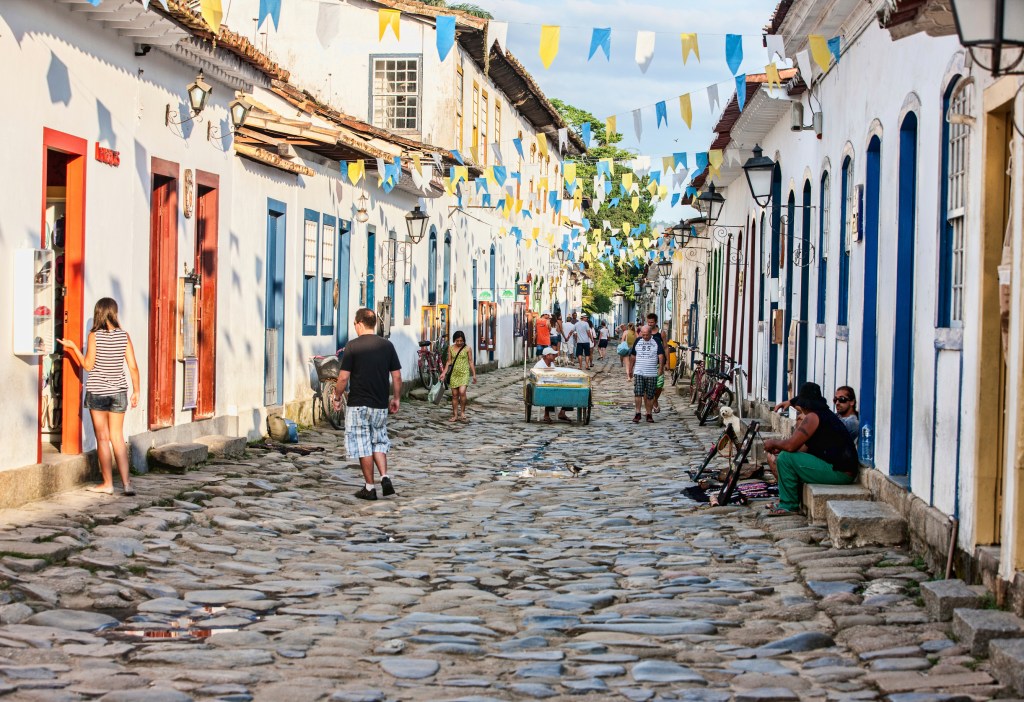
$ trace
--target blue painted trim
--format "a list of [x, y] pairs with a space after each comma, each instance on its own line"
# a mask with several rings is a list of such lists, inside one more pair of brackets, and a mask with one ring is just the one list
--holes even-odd
[[809, 380], [808, 373], [808, 361], [811, 345], [810, 321], [808, 317], [809, 313], [809, 266], [806, 259], [811, 239], [811, 204], [812, 196], [810, 179], [804, 183], [802, 198], [802, 249], [804, 253], [804, 261], [800, 271], [800, 309], [799, 318], [803, 325], [802, 338], [797, 350], [797, 367], [796, 384], [797, 388]]
[[830, 176], [828, 171], [824, 171], [820, 182], [819, 205], [819, 244], [817, 301], [816, 320], [818, 324], [826, 324], [827, 260], [821, 255], [827, 249], [826, 234], [827, 223], [825, 218], [827, 206], [826, 197]]
[[[283, 393], [284, 389], [285, 303], [287, 212], [287, 205], [283, 202], [268, 197], [267, 263], [267, 277], [265, 319], [265, 329], [277, 331], [277, 362], [275, 371], [276, 397], [279, 405], [284, 403]], [[265, 378], [269, 375], [266, 371], [269, 360], [265, 355]]]
[[366, 284], [366, 307], [376, 312], [375, 301], [376, 261], [376, 229], [374, 225], [367, 226], [367, 251]]
[[451, 230], [445, 231], [443, 255], [443, 270], [442, 293], [442, 304], [447, 305], [451, 305], [451, 275], [452, 261]]
[[431, 224], [428, 242], [427, 281], [427, 304], [432, 306], [437, 304], [437, 231], [435, 226]]
[[[771, 209], [771, 242], [770, 265], [770, 280], [779, 280], [781, 239], [781, 186], [782, 180], [780, 163], [776, 163], [773, 173], [772, 186], [772, 201], [777, 204]], [[779, 374], [779, 345], [771, 342], [771, 326], [773, 322], [774, 312], [778, 307], [778, 302], [771, 302], [769, 297], [770, 313], [768, 318], [769, 330], [767, 337], [769, 349], [769, 366], [768, 401], [774, 401], [778, 394]]]
[[[322, 269], [323, 261], [319, 260], [318, 264], [321, 268], [320, 272], [321, 290], [320, 335], [334, 335], [334, 309], [333, 295], [335, 282], [334, 271], [330, 271], [330, 275]], [[321, 237], [325, 236], [326, 227], [334, 227], [334, 254], [337, 258], [339, 237], [337, 226], [337, 218], [331, 215], [324, 214], [322, 218]], [[321, 241], [320, 246], [322, 251], [325, 242]]]
[[938, 262], [936, 327], [950, 327], [952, 315], [952, 237], [952, 228], [948, 221], [948, 193], [950, 125], [946, 119], [953, 90], [960, 79], [959, 74], [949, 82], [943, 96], [941, 118], [942, 129], [941, 134], [942, 145], [941, 150], [939, 211], [938, 228]]
[[[783, 360], [782, 377], [783, 395], [793, 396], [787, 383], [788, 367], [788, 351], [790, 343], [790, 329], [793, 317], [793, 301], [795, 289], [793, 277], [793, 260], [795, 228], [795, 193], [791, 191], [787, 203], [786, 263], [786, 284], [783, 333]], [[795, 382], [793, 390], [799, 387]]]
[[846, 233], [848, 213], [848, 190], [853, 187], [852, 159], [847, 156], [844, 160], [841, 175], [840, 204], [840, 227], [837, 251], [839, 264], [838, 302], [837, 325], [848, 326], [849, 292], [849, 275], [850, 257], [846, 250]]
[[341, 348], [348, 344], [349, 317], [349, 305], [350, 301], [349, 288], [351, 273], [350, 265], [351, 259], [351, 222], [347, 220], [339, 220], [338, 224], [339, 242], [339, 250], [337, 258], [337, 273], [339, 284], [339, 299], [336, 317], [336, 348]]
[[[318, 283], [320, 260], [320, 254], [321, 220], [320, 213], [308, 208], [304, 210], [302, 241], [302, 257], [300, 261], [300, 269], [302, 277], [302, 319], [301, 332], [303, 336], [317, 336], [318, 328], [317, 306], [318, 298]], [[316, 261], [316, 269], [312, 276], [306, 274], [304, 269], [306, 252], [305, 222], [316, 222], [316, 239], [314, 253]]]
[[881, 156], [881, 141], [876, 135], [869, 143], [866, 155], [866, 171], [864, 221], [864, 316], [862, 338], [859, 412], [862, 425], [869, 425], [877, 435], [876, 417], [877, 349], [878, 262], [879, 240]]

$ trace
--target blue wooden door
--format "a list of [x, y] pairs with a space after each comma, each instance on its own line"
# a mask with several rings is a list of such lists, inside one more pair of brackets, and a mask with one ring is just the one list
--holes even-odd
[[351, 246], [351, 238], [350, 233], [351, 223], [347, 221], [339, 221], [339, 228], [340, 241], [337, 268], [337, 278], [339, 287], [336, 326], [336, 348], [342, 348], [347, 344], [349, 336], [350, 315], [349, 310], [349, 293]]
[[[880, 141], [877, 136], [870, 140], [866, 156], [866, 174], [864, 216], [864, 247], [865, 257], [864, 302], [860, 383], [858, 407], [861, 425], [869, 425], [874, 433], [876, 422], [877, 331], [877, 307], [880, 185]], [[873, 457], [863, 454], [862, 459], [873, 464]]]
[[375, 272], [376, 258], [375, 227], [368, 227], [367, 242], [366, 291], [365, 307], [371, 310], [375, 310], [374, 299], [375, 301]]
[[266, 279], [264, 404], [268, 406], [283, 404], [285, 291], [286, 223], [286, 204], [275, 200], [268, 200], [267, 232], [267, 258]]

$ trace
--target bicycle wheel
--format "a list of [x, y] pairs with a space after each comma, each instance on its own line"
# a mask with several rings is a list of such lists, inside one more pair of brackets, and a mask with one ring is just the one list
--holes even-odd
[[420, 355], [418, 358], [418, 376], [421, 383], [428, 391], [433, 383], [432, 380], [432, 370], [428, 361], [424, 356]]
[[697, 400], [701, 383], [702, 375], [695, 373], [691, 378], [691, 386], [689, 404], [694, 404]]
[[731, 407], [734, 401], [734, 397], [732, 391], [728, 389], [725, 389], [719, 399], [719, 406], [727, 406]]
[[336, 382], [332, 380], [328, 380], [323, 383], [322, 390], [321, 405], [324, 416], [334, 429], [343, 429], [345, 424], [346, 399], [343, 393], [342, 398], [340, 409], [335, 409], [334, 399], [336, 386]]
[[708, 397], [699, 408], [697, 416], [700, 425], [704, 426], [709, 417], [717, 411], [718, 401], [710, 397]]
[[672, 387], [676, 385], [681, 371], [681, 362], [677, 361], [675, 368], [673, 368], [671, 383]]

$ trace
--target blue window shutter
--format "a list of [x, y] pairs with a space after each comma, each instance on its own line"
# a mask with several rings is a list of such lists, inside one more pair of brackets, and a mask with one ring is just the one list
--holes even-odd
[[[303, 242], [301, 263], [303, 276], [302, 299], [302, 335], [307, 336], [315, 336], [318, 332], [317, 323], [318, 282], [320, 255], [320, 214], [307, 208], [304, 212]], [[308, 241], [307, 230], [311, 225], [316, 228], [315, 243]], [[307, 259], [311, 254], [315, 262], [311, 268], [307, 267]], [[309, 251], [311, 245], [314, 250]]]
[[[337, 225], [337, 219], [333, 216], [324, 214], [322, 222], [319, 263], [320, 268], [319, 277], [321, 289], [320, 330], [321, 335], [329, 335], [334, 333], [334, 320], [336, 308], [334, 291], [336, 283], [336, 274], [339, 249], [339, 233]], [[324, 256], [324, 251], [329, 244], [333, 244], [331, 261], [325, 261]], [[325, 237], [332, 236], [332, 241], [328, 242]]]

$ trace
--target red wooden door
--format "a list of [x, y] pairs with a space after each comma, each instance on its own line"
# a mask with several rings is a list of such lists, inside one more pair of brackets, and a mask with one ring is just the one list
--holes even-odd
[[175, 391], [174, 387], [176, 342], [175, 329], [177, 310], [176, 264], [177, 260], [177, 186], [179, 166], [153, 157], [152, 168], [150, 267], [150, 308], [148, 362], [148, 421], [150, 430], [173, 425]]
[[217, 274], [219, 194], [217, 176], [197, 171], [196, 178], [198, 188], [196, 211], [196, 253], [195, 270], [200, 274], [200, 287], [197, 293], [197, 353], [198, 361], [197, 406], [193, 414], [194, 419], [210, 418], [215, 415], [216, 383], [216, 334]]

